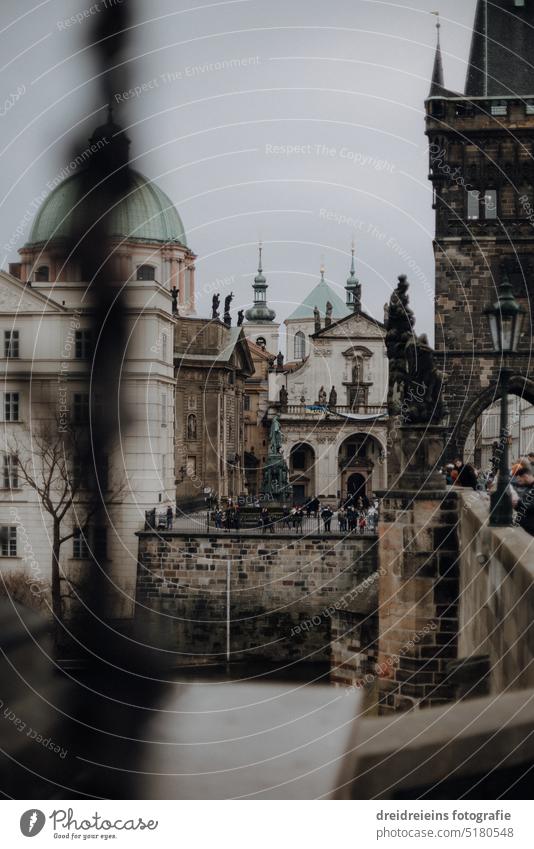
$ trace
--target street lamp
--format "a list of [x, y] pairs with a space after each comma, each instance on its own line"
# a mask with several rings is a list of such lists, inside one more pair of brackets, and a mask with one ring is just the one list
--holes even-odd
[[[499, 288], [498, 299], [493, 305], [485, 310], [489, 323], [494, 351], [504, 357], [517, 351], [524, 315], [524, 311], [514, 297], [511, 285], [507, 276], [503, 276], [503, 280]], [[513, 510], [510, 492], [508, 406], [508, 393], [510, 370], [503, 367], [500, 372], [501, 400], [500, 446], [499, 472], [496, 490], [491, 495], [490, 525], [499, 527], [512, 525]]]

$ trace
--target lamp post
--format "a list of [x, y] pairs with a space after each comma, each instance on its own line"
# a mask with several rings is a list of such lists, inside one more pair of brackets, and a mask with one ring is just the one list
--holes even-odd
[[[504, 361], [507, 355], [517, 351], [521, 334], [524, 312], [514, 297], [511, 285], [507, 276], [503, 276], [503, 280], [499, 288], [498, 299], [493, 305], [485, 310], [489, 323], [494, 351], [499, 353]], [[512, 525], [513, 509], [509, 486], [510, 482], [509, 457], [508, 400], [510, 370], [505, 367], [500, 370], [499, 380], [501, 389], [500, 446], [499, 471], [496, 490], [491, 494], [490, 525], [499, 527]]]

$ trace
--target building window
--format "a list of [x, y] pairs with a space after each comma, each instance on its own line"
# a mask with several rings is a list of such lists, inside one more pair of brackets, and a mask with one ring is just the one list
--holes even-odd
[[294, 338], [294, 360], [304, 359], [305, 355], [306, 345], [305, 335], [302, 331], [298, 331]]
[[16, 455], [12, 455], [4, 454], [3, 459], [3, 489], [17, 489], [19, 485], [18, 474], [18, 459]]
[[162, 427], [167, 427], [167, 395], [164, 393], [162, 393], [161, 398], [161, 419]]
[[19, 330], [6, 330], [4, 333], [4, 358], [19, 358]]
[[480, 195], [478, 191], [474, 190], [469, 190], [467, 197], [467, 216], [468, 220], [475, 220], [479, 219], [480, 215]]
[[35, 273], [35, 282], [49, 282], [49, 270], [48, 266], [42, 266], [38, 267]]
[[155, 267], [151, 265], [145, 265], [147, 264], [138, 266], [137, 271], [137, 280], [144, 281], [155, 281]]
[[487, 189], [483, 192], [474, 189], [467, 192], [467, 216], [468, 220], [478, 220], [482, 219], [489, 220], [495, 220], [498, 216], [498, 193], [496, 189]]
[[244, 410], [249, 412], [251, 407], [250, 402], [250, 395], [246, 394], [244, 396]]
[[19, 393], [9, 392], [4, 394], [4, 420], [7, 422], [19, 422]]
[[17, 557], [17, 530], [16, 526], [0, 526], [0, 552], [2, 557]]
[[92, 334], [91, 330], [77, 330], [75, 333], [75, 359], [90, 359], [92, 356]]
[[489, 220], [493, 220], [498, 217], [497, 212], [497, 191], [494, 189], [487, 189], [484, 194], [484, 215], [485, 219]]
[[78, 559], [89, 559], [89, 551], [88, 542], [86, 534], [86, 529], [78, 528], [74, 529], [73, 542], [73, 558]]
[[506, 100], [492, 100], [491, 103], [490, 110], [492, 115], [501, 115], [506, 116], [508, 113], [508, 105]]
[[193, 441], [197, 439], [197, 417], [193, 414], [189, 414], [187, 418], [187, 438], [189, 441]]
[[162, 333], [161, 337], [162, 343], [161, 347], [162, 349], [162, 358], [165, 363], [167, 360], [168, 353], [167, 342], [167, 334], [163, 333]]
[[76, 424], [80, 424], [87, 423], [89, 419], [89, 395], [85, 393], [73, 393], [73, 419]]

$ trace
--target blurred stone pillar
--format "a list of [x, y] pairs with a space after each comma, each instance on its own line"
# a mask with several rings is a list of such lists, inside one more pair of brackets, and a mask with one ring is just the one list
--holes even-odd
[[383, 499], [379, 529], [379, 619], [378, 666], [380, 711], [384, 713], [440, 704], [455, 699], [455, 690], [448, 680], [447, 663], [457, 655], [459, 569], [457, 526], [458, 518], [456, 493], [446, 490], [443, 476], [438, 471], [443, 442], [443, 429], [435, 426], [400, 426], [398, 433], [399, 485], [394, 489], [390, 489]]

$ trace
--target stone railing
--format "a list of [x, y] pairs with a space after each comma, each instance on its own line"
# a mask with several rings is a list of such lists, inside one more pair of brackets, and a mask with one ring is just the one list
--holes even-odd
[[489, 657], [489, 686], [491, 694], [534, 686], [534, 538], [519, 527], [493, 528], [488, 525], [489, 500], [486, 495], [460, 489], [459, 543], [460, 549], [459, 636], [458, 653], [460, 658]]
[[289, 404], [284, 407], [277, 404], [279, 411], [282, 415], [295, 416], [300, 416], [321, 417], [328, 413], [339, 414], [372, 415], [381, 415], [387, 413], [387, 405], [337, 405], [334, 407], [325, 406], [324, 408], [317, 403], [307, 402], [304, 404]]

